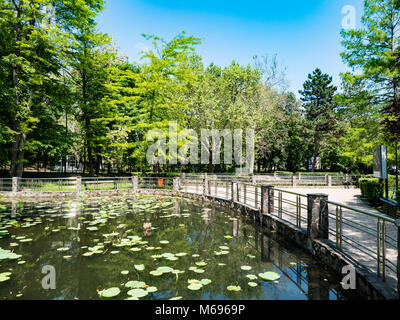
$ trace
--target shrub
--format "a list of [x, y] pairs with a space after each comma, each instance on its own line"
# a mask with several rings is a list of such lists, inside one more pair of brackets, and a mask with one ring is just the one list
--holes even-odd
[[380, 179], [374, 178], [361, 178], [359, 181], [359, 185], [361, 190], [362, 196], [368, 200], [370, 202], [375, 204], [379, 202], [379, 199], [383, 197], [384, 195], [384, 183], [379, 180]]

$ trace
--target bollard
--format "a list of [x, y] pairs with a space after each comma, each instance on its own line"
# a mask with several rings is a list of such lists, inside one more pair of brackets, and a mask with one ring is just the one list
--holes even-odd
[[307, 234], [310, 240], [319, 238], [324, 239], [328, 239], [329, 233], [329, 216], [328, 205], [326, 202], [328, 199], [328, 195], [324, 194], [307, 194], [308, 201], [307, 206]]
[[204, 179], [203, 190], [203, 196], [206, 196], [210, 194], [210, 179], [209, 181], [206, 177], [206, 179]]
[[136, 193], [138, 192], [139, 184], [139, 177], [135, 176], [136, 177], [132, 177], [132, 184], [133, 192]]
[[264, 185], [262, 186], [261, 187], [261, 214], [264, 215], [269, 215], [273, 213], [274, 211], [274, 186], [268, 186]]
[[76, 191], [77, 195], [80, 195], [81, 193], [82, 177], [78, 176], [77, 178], [76, 176]]
[[296, 187], [297, 185], [297, 178], [294, 174], [292, 177], [292, 187]]
[[180, 178], [174, 178], [173, 181], [173, 191], [175, 192], [179, 192], [180, 186]]
[[17, 177], [13, 177], [12, 180], [12, 192], [15, 193], [19, 192], [20, 188], [20, 179]]

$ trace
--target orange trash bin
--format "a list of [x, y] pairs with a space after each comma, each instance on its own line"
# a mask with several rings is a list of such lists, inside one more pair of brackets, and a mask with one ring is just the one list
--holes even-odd
[[164, 187], [164, 179], [162, 178], [158, 178], [158, 187]]

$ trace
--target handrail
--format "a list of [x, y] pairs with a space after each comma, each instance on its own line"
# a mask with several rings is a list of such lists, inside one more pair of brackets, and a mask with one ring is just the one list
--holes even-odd
[[326, 200], [322, 200], [328, 204], [330, 204], [344, 208], [350, 210], [363, 214], [370, 216], [395, 224], [396, 220], [392, 218], [379, 214], [363, 210], [352, 207], [339, 203], [332, 201]]

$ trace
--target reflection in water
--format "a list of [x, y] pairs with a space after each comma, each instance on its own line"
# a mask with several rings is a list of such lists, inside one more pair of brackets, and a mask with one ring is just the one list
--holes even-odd
[[[18, 293], [24, 294], [20, 299], [99, 299], [98, 291], [115, 286], [122, 290], [117, 299], [126, 299], [128, 290], [124, 285], [129, 280], [139, 280], [158, 288], [157, 292], [149, 294], [143, 299], [167, 299], [178, 296], [188, 299], [342, 299], [339, 277], [316, 262], [305, 252], [262, 230], [252, 220], [233, 214], [230, 210], [208, 206], [194, 201], [165, 197], [142, 196], [138, 199], [113, 197], [94, 198], [75, 203], [69, 202], [43, 203], [39, 206], [26, 203], [20, 209], [18, 203], [7, 203], [8, 209], [0, 215], [0, 231], [7, 229], [10, 234], [0, 238], [0, 248], [9, 249], [21, 255], [26, 264], [17, 264], [18, 261], [0, 261], [0, 273], [12, 269], [12, 279], [0, 285], [0, 299], [15, 299]], [[57, 289], [53, 291], [42, 290], [40, 282], [42, 278], [41, 269], [45, 265], [55, 266], [57, 274]], [[249, 274], [254, 276], [267, 271], [277, 272], [282, 276], [278, 283], [259, 281], [257, 287], [249, 287]], [[209, 279], [213, 282], [198, 291], [192, 291], [187, 288], [190, 279]], [[163, 266], [167, 266], [185, 273], [152, 276], [149, 272]], [[12, 216], [18, 212], [29, 218], [20, 218], [21, 228], [15, 228]], [[199, 273], [189, 269], [200, 261], [207, 263]], [[242, 290], [238, 293], [226, 291], [229, 285], [239, 285]], [[133, 266], [144, 264], [145, 271], [137, 272]], [[20, 242], [20, 236], [31, 238], [32, 242]], [[251, 271], [244, 271], [240, 268], [245, 265], [251, 267]], [[89, 255], [98, 246], [99, 253]], [[128, 275], [120, 274], [123, 270], [129, 271]], [[167, 259], [172, 254], [174, 259]]]

